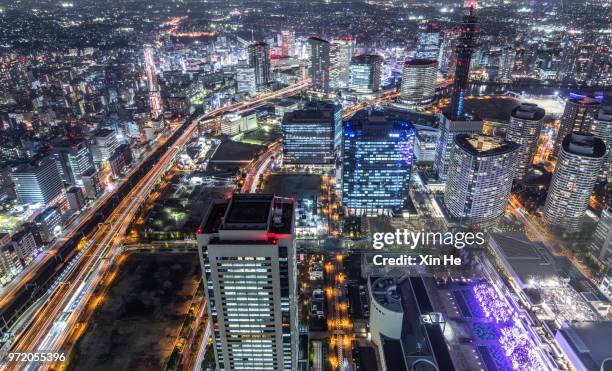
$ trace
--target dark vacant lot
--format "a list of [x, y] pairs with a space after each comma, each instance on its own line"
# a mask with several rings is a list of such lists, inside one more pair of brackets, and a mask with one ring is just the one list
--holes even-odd
[[143, 253], [130, 255], [124, 264], [116, 280], [110, 289], [102, 306], [94, 315], [92, 322], [86, 332], [75, 347], [68, 370], [116, 370], [141, 370], [145, 371], [161, 370], [171, 353], [180, 326], [201, 276], [199, 262], [196, 253], [166, 254], [155, 254]]

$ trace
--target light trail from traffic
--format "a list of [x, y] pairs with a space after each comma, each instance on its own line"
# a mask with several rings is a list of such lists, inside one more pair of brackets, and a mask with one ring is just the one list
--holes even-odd
[[[304, 82], [267, 94], [265, 97], [217, 109], [202, 115], [185, 124], [186, 128], [176, 141], [170, 146], [153, 167], [130, 191], [120, 202], [98, 231], [90, 239], [89, 248], [85, 254], [79, 255], [61, 284], [51, 291], [47, 300], [36, 312], [23, 332], [17, 335], [10, 350], [17, 352], [31, 352], [36, 350], [55, 351], [68, 351], [83, 333], [87, 325], [79, 325], [81, 316], [87, 317], [85, 324], [89, 321], [97, 305], [88, 306], [83, 314], [82, 309], [92, 298], [95, 289], [101, 285], [103, 290], [111, 283], [114, 276], [104, 278], [111, 267], [113, 261], [121, 252], [125, 236], [133, 219], [166, 172], [170, 170], [183, 147], [192, 137], [201, 121], [238, 108], [243, 109], [270, 99], [293, 93], [307, 86]], [[276, 143], [270, 147], [268, 152], [255, 162], [253, 180], [254, 184], [270, 159], [280, 148], [280, 143]], [[31, 362], [26, 365], [26, 369], [47, 369], [51, 365]], [[5, 370], [14, 370], [16, 365], [3, 365]]]
[[150, 106], [151, 110], [151, 116], [155, 118], [159, 116], [163, 112], [161, 97], [157, 83], [156, 70], [154, 62], [153, 51], [153, 47], [147, 44], [144, 48], [145, 72], [147, 79], [147, 85], [149, 93]]
[[[104, 225], [90, 238], [93, 242], [91, 250], [82, 256], [75, 264], [74, 270], [66, 277], [65, 284], [60, 286], [50, 297], [48, 301], [41, 307], [32, 319], [29, 326], [14, 342], [12, 350], [19, 352], [30, 352], [37, 349], [48, 351], [61, 349], [68, 331], [74, 331], [80, 312], [76, 310], [68, 313], [67, 318], [62, 318], [62, 314], [71, 306], [71, 298], [79, 295], [82, 288], [81, 283], [97, 283], [112, 264], [101, 264], [102, 260], [118, 253], [126, 232], [139, 209], [140, 205], [145, 202], [148, 195], [156, 186], [161, 177], [172, 165], [183, 145], [187, 143], [197, 127], [197, 120], [193, 120], [185, 131], [160, 159], [155, 165], [151, 171], [147, 173], [121, 202], [109, 217]], [[77, 305], [87, 302], [96, 286], [92, 284], [86, 286], [83, 296]], [[27, 367], [38, 367], [37, 363], [31, 363]], [[13, 369], [11, 364], [7, 369]], [[94, 276], [90, 277], [93, 272]]]

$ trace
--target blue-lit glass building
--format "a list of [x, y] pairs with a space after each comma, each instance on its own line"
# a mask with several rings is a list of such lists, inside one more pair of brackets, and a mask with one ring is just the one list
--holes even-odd
[[412, 124], [388, 111], [379, 110], [362, 110], [344, 122], [343, 139], [342, 144], [343, 150], [342, 173], [342, 204], [347, 210], [349, 214], [358, 215], [389, 215], [402, 209], [408, 197], [408, 188], [413, 160], [413, 148], [416, 132]]

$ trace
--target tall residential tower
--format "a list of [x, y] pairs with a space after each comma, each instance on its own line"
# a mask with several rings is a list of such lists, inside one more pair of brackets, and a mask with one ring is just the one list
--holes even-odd
[[451, 154], [447, 186], [444, 196], [445, 205], [452, 215], [468, 224], [478, 224], [493, 220], [503, 214], [507, 205], [518, 157], [519, 144], [484, 135], [477, 135], [459, 134], [454, 137], [455, 144]]
[[587, 209], [589, 200], [598, 176], [601, 170], [606, 152], [606, 145], [602, 140], [588, 133], [580, 132], [575, 132], [567, 135], [562, 142], [560, 153], [549, 189], [544, 208], [544, 219], [550, 226], [562, 227], [571, 232], [576, 231], [581, 227], [583, 217]]
[[520, 145], [517, 168], [515, 175], [515, 179], [523, 180], [529, 169], [530, 169], [533, 158], [537, 148], [538, 139], [540, 134], [545, 113], [544, 109], [540, 108], [536, 104], [528, 103], [523, 103], [512, 110], [509, 125], [507, 130], [506, 139], [509, 141], [514, 142]]

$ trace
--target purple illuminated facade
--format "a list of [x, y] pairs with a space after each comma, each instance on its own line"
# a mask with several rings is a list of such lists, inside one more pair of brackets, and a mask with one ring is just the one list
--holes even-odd
[[497, 341], [502, 351], [508, 367], [514, 370], [528, 370], [532, 371], [549, 370], [542, 358], [536, 346], [537, 341], [532, 338], [533, 333], [529, 331], [523, 323], [518, 313], [507, 301], [502, 295], [498, 293], [492, 285], [486, 282], [480, 282], [473, 286], [472, 291], [481, 310], [485, 317], [495, 323], [495, 327], [498, 333]]

